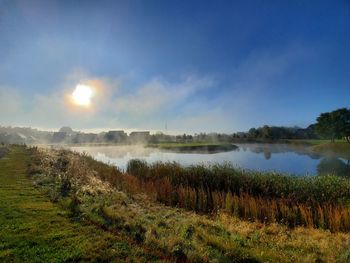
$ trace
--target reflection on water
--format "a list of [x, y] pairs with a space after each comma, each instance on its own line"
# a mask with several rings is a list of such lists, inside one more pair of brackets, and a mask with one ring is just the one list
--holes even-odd
[[294, 146], [286, 144], [236, 144], [240, 147], [233, 151], [210, 154], [202, 153], [182, 153], [166, 152], [153, 148], [147, 148], [140, 146], [95, 146], [71, 147], [72, 150], [79, 152], [85, 152], [98, 160], [116, 165], [121, 169], [125, 170], [128, 160], [136, 158], [143, 159], [150, 163], [158, 161], [176, 161], [183, 165], [231, 162], [235, 166], [245, 169], [249, 169], [263, 171], [273, 171], [299, 175], [335, 174], [341, 176], [346, 176], [350, 177], [350, 166], [349, 161], [339, 158], [329, 157], [325, 157], [318, 154], [311, 153], [302, 146]]

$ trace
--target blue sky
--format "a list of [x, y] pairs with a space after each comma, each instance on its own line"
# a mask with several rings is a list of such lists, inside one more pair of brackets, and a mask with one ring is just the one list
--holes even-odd
[[[163, 130], [166, 121], [169, 129], [175, 132], [235, 132], [266, 124], [270, 125], [307, 126], [313, 122], [319, 113], [350, 105], [350, 2], [344, 0], [332, 1], [138, 1], [28, 1], [0, 0], [0, 125], [31, 126], [48, 129], [55, 129], [68, 124], [76, 129], [94, 129], [117, 128]], [[94, 79], [99, 81], [104, 89], [93, 102], [93, 110], [70, 109], [64, 102], [64, 97], [72, 92], [76, 84]]]

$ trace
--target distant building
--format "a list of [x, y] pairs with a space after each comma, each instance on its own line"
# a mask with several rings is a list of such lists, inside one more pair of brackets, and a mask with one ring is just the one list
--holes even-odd
[[136, 132], [131, 132], [129, 136], [130, 141], [133, 142], [147, 142], [149, 140], [150, 136], [150, 132], [148, 131], [134, 131]]
[[109, 142], [122, 142], [126, 141], [127, 137], [127, 134], [122, 130], [111, 130], [113, 131], [108, 131], [104, 136], [106, 141]]

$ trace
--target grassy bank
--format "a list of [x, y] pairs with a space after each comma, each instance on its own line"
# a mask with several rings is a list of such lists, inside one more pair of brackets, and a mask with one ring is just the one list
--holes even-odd
[[[163, 189], [166, 193], [172, 185], [170, 181], [154, 180], [150, 178], [146, 180], [131, 174], [122, 173], [114, 167], [98, 162], [88, 156], [75, 154], [67, 151], [44, 151], [33, 148], [30, 172], [32, 180], [54, 201], [67, 209], [73, 217], [98, 226], [109, 231], [127, 235], [135, 243], [135, 247], [144, 247], [152, 251], [159, 251], [165, 256], [162, 260], [184, 262], [321, 262], [347, 262], [350, 258], [350, 252], [348, 248], [350, 234], [301, 227], [289, 228], [285, 224], [267, 223], [262, 223], [257, 220], [240, 221], [237, 216], [224, 209], [211, 212], [207, 215], [185, 210], [171, 206], [180, 204], [161, 205], [159, 193]], [[167, 170], [157, 170], [159, 178], [165, 178], [169, 175], [162, 176]], [[172, 198], [176, 192], [168, 192], [167, 198]], [[154, 176], [147, 172], [146, 176]], [[209, 177], [204, 172], [203, 177]], [[247, 202], [246, 207], [251, 206]]]
[[169, 143], [148, 144], [147, 146], [149, 147], [158, 148], [164, 150], [168, 150], [176, 152], [207, 152], [211, 153], [214, 152], [229, 151], [239, 148], [235, 145], [230, 143], [223, 143], [201, 142], [179, 143], [174, 142], [174, 143], [169, 142]]
[[324, 143], [316, 145], [315, 144], [312, 148], [312, 151], [319, 153], [323, 153], [322, 154], [340, 157], [350, 160], [350, 144], [346, 142], [338, 142], [332, 143], [326, 142], [328, 143]]
[[335, 140], [334, 142], [330, 142], [330, 140], [288, 140], [288, 143], [295, 145], [303, 145], [309, 147], [306, 149], [311, 152], [320, 154], [328, 156], [339, 157], [347, 159], [350, 159], [350, 143], [349, 143], [344, 140]]
[[27, 164], [31, 160], [30, 152], [23, 147], [11, 147], [7, 157], [0, 160], [0, 262], [66, 262], [89, 261], [123, 261], [127, 259], [133, 259], [139, 262], [147, 262], [151, 259], [157, 259], [152, 252], [148, 251], [141, 246], [134, 246], [134, 242], [122, 235], [118, 235], [82, 221], [78, 218], [73, 219], [70, 211], [61, 207], [58, 203], [53, 203], [38, 189], [33, 186], [33, 181], [27, 177]]

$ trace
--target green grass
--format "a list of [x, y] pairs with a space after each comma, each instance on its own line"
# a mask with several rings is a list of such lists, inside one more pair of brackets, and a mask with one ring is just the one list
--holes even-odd
[[151, 253], [147, 253], [140, 247], [135, 246], [126, 239], [100, 229], [93, 225], [89, 225], [82, 222], [73, 222], [69, 217], [69, 213], [52, 202], [33, 186], [32, 182], [26, 175], [27, 163], [29, 159], [29, 152], [23, 147], [11, 147], [10, 152], [5, 158], [0, 159], [0, 258], [0, 262], [58, 262], [87, 261], [130, 261], [134, 258], [137, 262], [147, 262]]

